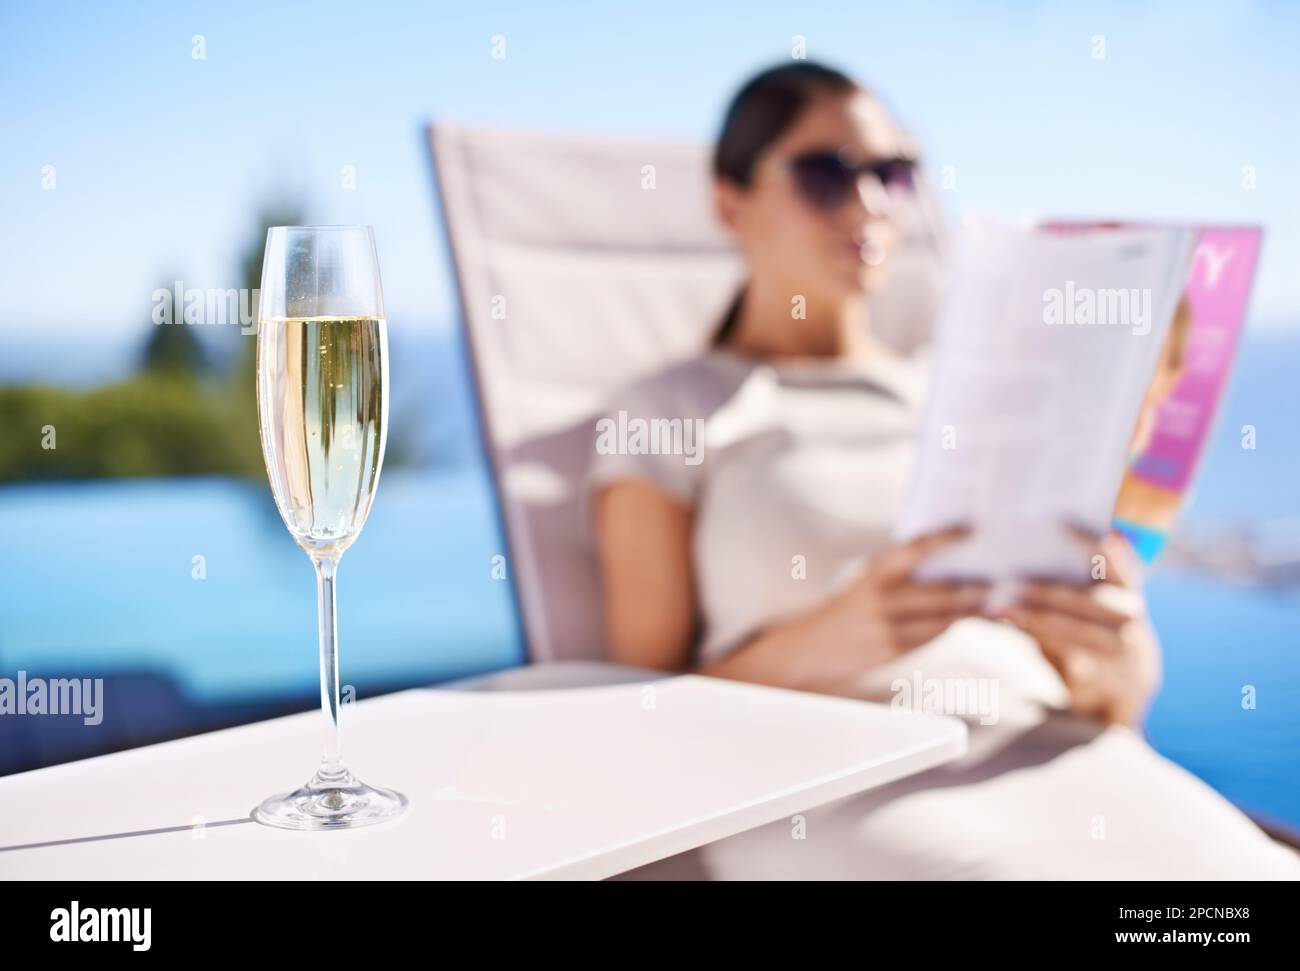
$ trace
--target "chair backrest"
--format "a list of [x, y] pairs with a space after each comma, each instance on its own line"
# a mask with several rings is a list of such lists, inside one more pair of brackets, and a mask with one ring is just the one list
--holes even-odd
[[[700, 144], [577, 138], [495, 131], [438, 123], [428, 130], [484, 428], [507, 532], [510, 575], [516, 586], [532, 660], [604, 656], [599, 576], [587, 529], [581, 518], [578, 490], [593, 454], [595, 420], [609, 395], [637, 378], [702, 350], [740, 283], [740, 258], [714, 222], [707, 149]], [[903, 220], [904, 232], [886, 285], [872, 306], [875, 332], [906, 354], [927, 341], [937, 308], [942, 269], [943, 237], [932, 196], [924, 182]]]

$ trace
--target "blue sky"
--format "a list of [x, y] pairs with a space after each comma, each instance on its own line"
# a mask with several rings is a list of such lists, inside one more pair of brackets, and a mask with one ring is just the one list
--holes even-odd
[[[1263, 222], [1268, 230], [1253, 327], [1300, 327], [1300, 190], [1295, 183], [1300, 150], [1300, 12], [1282, 3], [1031, 4], [1027, 3], [444, 3], [9, 3], [0, 11], [0, 280], [5, 286], [0, 339], [20, 332], [138, 336], [148, 321], [150, 292], [175, 273], [199, 288], [238, 285], [236, 264], [259, 204], [279, 197], [302, 198], [313, 222], [375, 224], [393, 327], [445, 327], [454, 306], [419, 127], [433, 117], [563, 131], [709, 138], [729, 93], [752, 70], [789, 55], [792, 35], [805, 36], [809, 55], [845, 67], [879, 90], [922, 138], [931, 166], [956, 165], [957, 189], [944, 194], [950, 215], [969, 208], [1093, 215]], [[357, 166], [356, 191], [340, 187], [343, 165]], [[57, 189], [41, 189], [44, 165], [56, 166]], [[493, 35], [506, 37], [506, 60], [491, 58]], [[193, 35], [203, 35], [207, 58], [191, 58]], [[1256, 189], [1241, 186], [1244, 165], [1256, 167]], [[1105, 36], [1105, 60], [1092, 57], [1096, 35]]]

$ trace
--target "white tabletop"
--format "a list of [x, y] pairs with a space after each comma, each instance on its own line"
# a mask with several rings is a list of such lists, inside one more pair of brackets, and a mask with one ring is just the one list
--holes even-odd
[[363, 781], [404, 791], [412, 805], [400, 821], [349, 831], [302, 833], [271, 829], [250, 821], [249, 812], [262, 797], [302, 784], [314, 768], [322, 731], [318, 711], [0, 778], [0, 879], [458, 878], [603, 878], [932, 767], [965, 752], [966, 727], [956, 719], [890, 710], [884, 706], [687, 675], [640, 683], [544, 691], [413, 690], [345, 706], [344, 759]]

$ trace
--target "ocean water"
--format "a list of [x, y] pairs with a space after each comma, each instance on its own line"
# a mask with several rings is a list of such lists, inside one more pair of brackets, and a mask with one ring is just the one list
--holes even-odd
[[[281, 524], [265, 482], [214, 478], [0, 486], [0, 677], [22, 670], [85, 677], [144, 672], [164, 683], [173, 711], [164, 731], [174, 734], [201, 728], [200, 710], [229, 712], [252, 699], [296, 698], [310, 706], [318, 679], [314, 581], [310, 565]], [[423, 468], [385, 470], [370, 520], [341, 565], [338, 590], [342, 678], [361, 697], [398, 686], [429, 683], [524, 662], [523, 642], [508, 585], [492, 577], [492, 557], [504, 551], [487, 474], [474, 442], [469, 392], [448, 342], [410, 349], [406, 362], [427, 361], [437, 378], [434, 398], [422, 398], [411, 384], [405, 418], [394, 417], [395, 435], [433, 429], [422, 442]], [[1156, 565], [1147, 589], [1165, 654], [1165, 678], [1146, 725], [1152, 744], [1252, 812], [1300, 828], [1300, 592], [1253, 589]], [[1184, 528], [1295, 517], [1300, 510], [1300, 427], [1296, 423], [1300, 335], [1248, 340], [1184, 521]], [[0, 772], [90, 753], [80, 729], [66, 746], [27, 743], [27, 760], [6, 764], [0, 743]], [[102, 744], [110, 748], [150, 739], [142, 728]], [[1257, 449], [1241, 449], [1240, 427], [1256, 426]], [[150, 721], [127, 706], [119, 721]], [[193, 578], [195, 556], [203, 556], [205, 579]]]

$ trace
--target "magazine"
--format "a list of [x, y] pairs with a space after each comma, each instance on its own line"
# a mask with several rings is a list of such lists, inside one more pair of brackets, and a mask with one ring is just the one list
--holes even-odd
[[955, 270], [937, 331], [931, 399], [922, 425], [913, 489], [896, 533], [901, 541], [960, 522], [973, 527], [972, 537], [932, 557], [919, 573], [923, 578], [962, 577], [999, 580], [1036, 576], [1083, 581], [1093, 566], [1067, 524], [1098, 534], [1112, 527], [1126, 534], [1147, 560], [1158, 552], [1189, 484], [1226, 383], [1258, 253], [1258, 229], [1061, 222], [1016, 224], [980, 218], [967, 223], [959, 240]]
[[1257, 227], [1197, 227], [1197, 241], [1189, 277], [1181, 301], [1175, 323], [1182, 328], [1172, 369], [1174, 379], [1164, 388], [1153, 389], [1158, 399], [1146, 428], [1139, 428], [1137, 447], [1132, 450], [1129, 468], [1118, 497], [1113, 527], [1127, 537], [1144, 560], [1151, 563], [1159, 555], [1187, 497], [1224, 395], [1244, 324], [1262, 241], [1262, 231]]

